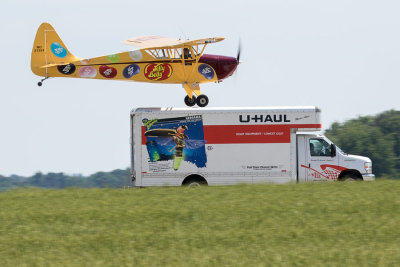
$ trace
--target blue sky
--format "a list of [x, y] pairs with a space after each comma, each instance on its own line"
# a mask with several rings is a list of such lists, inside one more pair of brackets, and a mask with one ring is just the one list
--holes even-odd
[[54, 78], [46, 81], [41, 88], [36, 85], [40, 79], [30, 71], [30, 56], [36, 31], [42, 22], [50, 22], [73, 54], [85, 58], [129, 50], [121, 41], [132, 37], [146, 35], [157, 35], [186, 38], [222, 36], [227, 40], [208, 46], [206, 53], [236, 56], [239, 37], [243, 47], [241, 61], [236, 75], [219, 84], [204, 84], [201, 91], [210, 98], [210, 106], [255, 106], [316, 105], [322, 108], [322, 126], [327, 129], [335, 120], [340, 122], [362, 115], [373, 115], [389, 109], [400, 109], [400, 40], [398, 32], [400, 28], [400, 2], [396, 1], [240, 1], [78, 1], [23, 1], [3, 2], [0, 31], [2, 58], [0, 70], [3, 75], [0, 90], [0, 175], [31, 175], [38, 171], [92, 174], [91, 173], [129, 167], [129, 113], [132, 108], [151, 106], [170, 106], [183, 107], [184, 90], [178, 85], [160, 85], [111, 81]]

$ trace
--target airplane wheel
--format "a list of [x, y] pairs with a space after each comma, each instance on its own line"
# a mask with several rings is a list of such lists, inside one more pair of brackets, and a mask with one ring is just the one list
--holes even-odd
[[187, 95], [184, 100], [185, 104], [190, 107], [195, 105], [196, 103], [196, 96], [195, 98], [194, 94], [190, 100], [190, 97]]
[[38, 82], [38, 86], [42, 86], [42, 82]]
[[204, 107], [208, 105], [209, 101], [208, 97], [205, 95], [200, 95], [198, 96], [196, 101], [198, 106], [200, 107]]

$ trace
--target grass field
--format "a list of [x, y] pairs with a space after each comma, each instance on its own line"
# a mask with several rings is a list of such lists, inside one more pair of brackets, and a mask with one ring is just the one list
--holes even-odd
[[21, 189], [0, 193], [0, 266], [245, 266], [393, 266], [400, 265], [400, 181], [385, 181], [371, 182], [270, 185], [244, 185], [223, 187], [120, 189], [77, 189], [57, 190]]

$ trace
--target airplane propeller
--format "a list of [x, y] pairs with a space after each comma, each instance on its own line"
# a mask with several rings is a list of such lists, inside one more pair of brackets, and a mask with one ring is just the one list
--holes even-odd
[[[241, 64], [240, 63], [240, 59], [241, 51], [242, 47], [241, 38], [239, 38], [239, 42], [238, 46], [237, 55], [236, 60], [237, 58], [237, 65]], [[237, 79], [238, 71], [237, 66], [234, 73], [235, 79]]]
[[241, 46], [241, 38], [239, 38], [239, 42], [237, 54], [237, 59], [239, 65], [240, 62], [240, 57], [242, 44]]

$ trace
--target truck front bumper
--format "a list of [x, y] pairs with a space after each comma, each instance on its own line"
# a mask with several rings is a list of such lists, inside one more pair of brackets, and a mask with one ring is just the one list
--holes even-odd
[[373, 174], [363, 174], [362, 176], [364, 181], [374, 181], [375, 179], [375, 175]]

